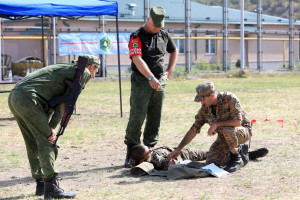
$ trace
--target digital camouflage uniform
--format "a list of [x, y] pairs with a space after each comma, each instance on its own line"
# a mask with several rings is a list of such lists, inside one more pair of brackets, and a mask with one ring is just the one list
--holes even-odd
[[[156, 148], [152, 150], [151, 156], [146, 160], [144, 161], [147, 162], [152, 163], [154, 167], [154, 169], [159, 170], [167, 170], [169, 161], [167, 155], [174, 150], [174, 148], [170, 148], [165, 146], [157, 148]], [[203, 151], [196, 149], [184, 148], [176, 159], [173, 159], [173, 164], [178, 164], [182, 161], [186, 160], [197, 161], [201, 161], [205, 160], [207, 155], [207, 151]], [[137, 166], [136, 165], [133, 159], [130, 160], [131, 167]]]
[[146, 117], [146, 125], [145, 125], [143, 141], [145, 145], [153, 147], [157, 142], [161, 118], [162, 107], [164, 98], [167, 81], [163, 80], [164, 68], [164, 56], [166, 52], [170, 53], [176, 50], [176, 46], [168, 33], [162, 29], [158, 33], [154, 34], [147, 33], [143, 27], [142, 27], [131, 35], [129, 44], [130, 58], [134, 55], [141, 55], [143, 60], [146, 62], [150, 70], [159, 81], [162, 87], [162, 89], [158, 91], [154, 90], [150, 85], [148, 79], [141, 74], [133, 62], [131, 64], [132, 71], [131, 80], [130, 113], [129, 121], [127, 127], [124, 143], [130, 146], [133, 146], [140, 143], [141, 132], [141, 128]]
[[[57, 172], [54, 168], [54, 163], [57, 157], [57, 148], [52, 146], [52, 143], [48, 139], [51, 135], [51, 131], [50, 127], [55, 128], [61, 120], [61, 106], [59, 105], [53, 108], [49, 107], [48, 101], [55, 97], [62, 96], [71, 91], [69, 87], [64, 83], [64, 79], [75, 80], [76, 72], [76, 66], [72, 64], [58, 64], [45, 67], [28, 75], [18, 82], [9, 95], [8, 105], [16, 120], [22, 133], [26, 146], [27, 153], [31, 169], [32, 176], [34, 179], [49, 178], [57, 176]], [[86, 67], [82, 75], [80, 83], [81, 83], [83, 88], [92, 75]]]
[[238, 150], [238, 145], [244, 143], [248, 141], [252, 135], [251, 128], [251, 124], [238, 99], [233, 93], [227, 92], [220, 92], [216, 93], [217, 97], [217, 105], [208, 107], [202, 106], [195, 117], [195, 121], [189, 131], [200, 133], [201, 127], [206, 123], [211, 125], [217, 122], [235, 119], [239, 120], [243, 123], [238, 127], [221, 127], [217, 128], [215, 132], [219, 135], [216, 140], [212, 145], [209, 150], [206, 161], [207, 164], [214, 163], [219, 166], [225, 166], [230, 159], [230, 152], [236, 154]]

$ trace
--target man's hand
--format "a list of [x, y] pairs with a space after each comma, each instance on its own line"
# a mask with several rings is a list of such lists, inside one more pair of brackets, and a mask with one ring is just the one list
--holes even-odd
[[149, 81], [150, 86], [157, 91], [162, 89], [162, 87], [159, 81], [154, 77], [153, 78], [151, 81]]
[[162, 89], [162, 87], [158, 80], [156, 79], [146, 63], [142, 58], [141, 55], [135, 55], [131, 57], [134, 63], [143, 76], [148, 79], [150, 76], [153, 77], [151, 81], [149, 81], [150, 86], [157, 91], [161, 89]]
[[57, 135], [55, 130], [51, 127], [50, 126], [51, 130], [51, 134], [52, 134], [48, 139], [49, 141], [53, 143], [55, 141], [56, 137], [56, 135]]
[[163, 76], [163, 80], [166, 81], [167, 81], [169, 77], [169, 73], [167, 72], [165, 72]]
[[233, 120], [220, 121], [215, 123], [211, 125], [210, 126], [210, 127], [207, 133], [208, 133], [208, 135], [212, 136], [216, 134], [215, 130], [219, 127], [225, 127], [227, 126], [232, 127], [236, 127], [241, 126], [242, 122], [240, 120], [236, 119], [231, 119]]
[[181, 150], [177, 148], [176, 149], [169, 153], [168, 156], [168, 160], [171, 160], [177, 158], [181, 152]]
[[208, 130], [207, 134], [211, 136], [212, 136], [216, 134], [215, 130], [219, 127], [215, 124], [212, 124]]

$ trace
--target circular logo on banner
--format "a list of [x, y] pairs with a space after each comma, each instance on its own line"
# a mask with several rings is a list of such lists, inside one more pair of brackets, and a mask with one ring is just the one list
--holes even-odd
[[133, 47], [136, 47], [134, 48], [138, 47], [138, 44], [137, 43], [133, 43]]

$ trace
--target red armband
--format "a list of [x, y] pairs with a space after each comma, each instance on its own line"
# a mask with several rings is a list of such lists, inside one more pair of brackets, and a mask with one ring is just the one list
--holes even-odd
[[129, 43], [129, 55], [131, 60], [132, 56], [137, 55], [141, 55], [142, 57], [142, 44], [140, 38], [138, 37], [135, 38], [131, 37]]

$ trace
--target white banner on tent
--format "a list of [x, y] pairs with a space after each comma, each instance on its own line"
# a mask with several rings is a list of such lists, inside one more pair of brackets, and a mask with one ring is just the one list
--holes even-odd
[[[61, 33], [58, 34], [59, 50], [59, 56], [68, 55], [73, 55], [90, 54], [94, 55], [101, 54], [117, 54], [117, 40], [116, 33]], [[120, 33], [119, 38], [120, 54], [128, 54], [129, 52], [128, 45], [129, 41], [130, 33]]]

